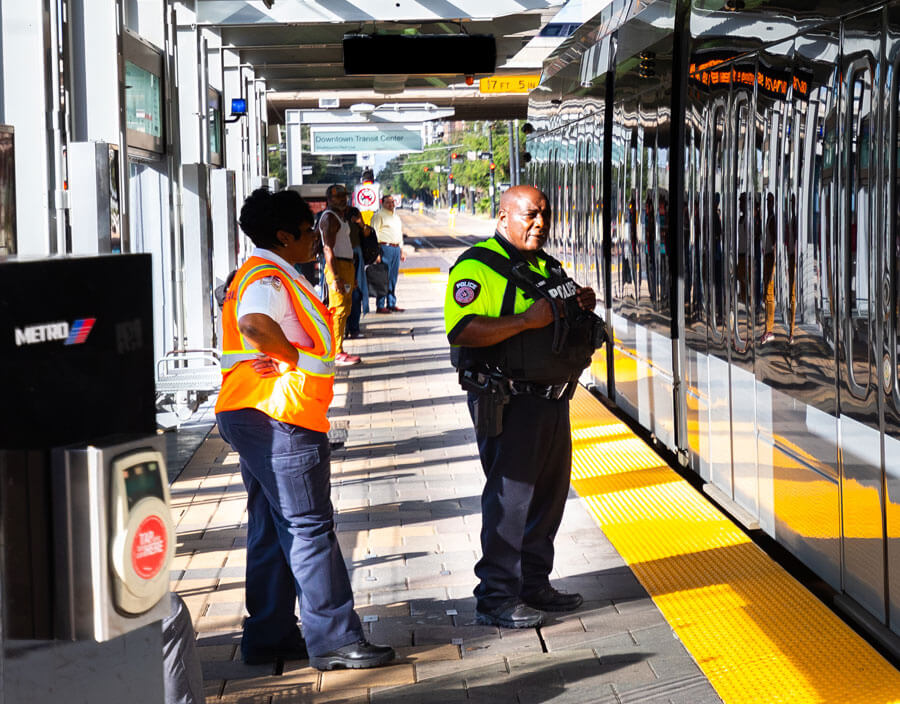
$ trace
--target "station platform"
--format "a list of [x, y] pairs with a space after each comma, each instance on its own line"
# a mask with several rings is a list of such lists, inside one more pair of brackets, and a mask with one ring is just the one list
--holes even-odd
[[338, 371], [331, 419], [348, 423], [348, 441], [332, 455], [332, 489], [338, 535], [351, 576], [357, 607], [369, 640], [395, 646], [397, 661], [379, 669], [318, 672], [301, 661], [265, 666], [244, 666], [237, 648], [244, 614], [245, 498], [236, 456], [213, 428], [171, 487], [179, 540], [171, 587], [187, 601], [197, 630], [208, 702], [422, 703], [436, 702], [569, 702], [705, 704], [716, 702], [900, 702], [900, 673], [760, 550], [583, 388], [572, 402], [574, 460], [572, 486], [556, 547], [554, 587], [583, 594], [584, 606], [571, 614], [550, 614], [540, 629], [506, 630], [475, 623], [473, 567], [479, 555], [480, 499], [483, 478], [466, 403], [451, 365], [441, 314], [447, 269], [470, 239], [490, 236], [493, 224], [473, 217], [458, 218], [451, 233], [444, 215], [403, 214], [408, 240], [417, 243], [401, 271], [397, 302], [406, 312], [364, 317], [364, 338], [346, 343], [364, 362]]

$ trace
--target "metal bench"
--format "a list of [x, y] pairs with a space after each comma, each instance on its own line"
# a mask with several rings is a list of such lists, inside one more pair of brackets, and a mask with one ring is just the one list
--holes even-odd
[[[205, 398], [219, 390], [221, 383], [221, 365], [218, 351], [213, 349], [172, 350], [157, 362], [156, 385], [158, 423], [166, 427], [177, 425], [177, 421], [187, 420]], [[176, 417], [172, 423], [171, 413]]]

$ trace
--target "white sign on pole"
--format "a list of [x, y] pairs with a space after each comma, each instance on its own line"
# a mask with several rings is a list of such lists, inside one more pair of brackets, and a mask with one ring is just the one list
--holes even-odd
[[383, 124], [310, 126], [311, 153], [319, 154], [354, 153], [363, 152], [421, 152], [424, 148], [424, 142], [421, 123], [387, 123]]
[[475, 151], [468, 151], [466, 152], [467, 160], [470, 161], [474, 161], [478, 159], [478, 153]]

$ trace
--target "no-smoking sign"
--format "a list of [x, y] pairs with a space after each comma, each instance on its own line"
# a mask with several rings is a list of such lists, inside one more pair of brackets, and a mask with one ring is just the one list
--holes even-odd
[[377, 201], [377, 195], [374, 189], [370, 187], [362, 187], [357, 192], [357, 202], [359, 207], [372, 207]]

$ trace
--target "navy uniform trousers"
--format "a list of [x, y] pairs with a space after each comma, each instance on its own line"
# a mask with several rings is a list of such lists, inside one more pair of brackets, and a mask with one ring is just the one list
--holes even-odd
[[[503, 432], [492, 439], [475, 432], [486, 483], [482, 495], [482, 557], [474, 568], [480, 582], [474, 592], [480, 610], [493, 610], [509, 599], [531, 594], [548, 584], [554, 556], [553, 542], [561, 521], [569, 486], [572, 454], [568, 400], [549, 400], [525, 394], [511, 396], [504, 410]], [[468, 405], [474, 421], [474, 392], [468, 392]]]
[[360, 621], [353, 607], [353, 597], [349, 577], [334, 530], [333, 511], [330, 495], [330, 445], [326, 434], [274, 420], [256, 409], [242, 409], [216, 414], [221, 436], [239, 453], [243, 481], [247, 492], [248, 516], [246, 582], [246, 604], [249, 615], [245, 621], [241, 647], [245, 655], [289, 642], [297, 627], [295, 605], [299, 596], [303, 631], [309, 653], [315, 657], [363, 638]]

